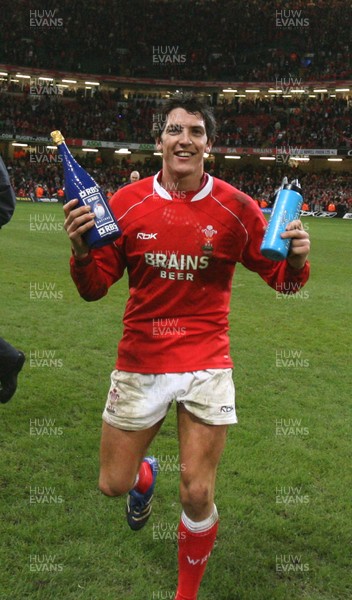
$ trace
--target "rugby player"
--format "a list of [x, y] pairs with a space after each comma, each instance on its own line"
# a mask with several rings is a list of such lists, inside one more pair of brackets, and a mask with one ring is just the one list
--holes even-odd
[[181, 517], [178, 532], [178, 584], [175, 600], [195, 600], [215, 540], [218, 527], [218, 515], [214, 500], [217, 467], [224, 448], [228, 426], [237, 422], [228, 331], [228, 316], [232, 281], [237, 261], [256, 273], [274, 289], [299, 289], [307, 281], [309, 273], [309, 237], [299, 220], [291, 222], [283, 236], [292, 240], [288, 260], [274, 262], [263, 257], [259, 250], [267, 223], [256, 203], [248, 196], [227, 183], [204, 173], [204, 153], [210, 153], [215, 137], [216, 126], [212, 111], [194, 98], [177, 98], [165, 105], [156, 138], [157, 148], [162, 154], [162, 170], [154, 176], [146, 178], [117, 191], [111, 199], [110, 205], [122, 229], [122, 236], [110, 246], [90, 251], [81, 236], [93, 225], [94, 217], [87, 206], [78, 208], [74, 199], [65, 206], [65, 227], [72, 244], [71, 274], [81, 296], [88, 301], [100, 300], [127, 269], [130, 293], [124, 316], [124, 328], [103, 416], [101, 448], [100, 490], [109, 497], [127, 494], [127, 522], [136, 531], [145, 525], [150, 515], [158, 466], [155, 458], [146, 456], [148, 448], [159, 430], [172, 403], [176, 402], [179, 445]]

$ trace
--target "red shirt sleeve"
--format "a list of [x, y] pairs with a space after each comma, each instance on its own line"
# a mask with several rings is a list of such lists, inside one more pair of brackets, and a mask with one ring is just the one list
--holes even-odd
[[123, 241], [121, 237], [117, 242], [96, 250], [91, 250], [88, 256], [82, 259], [78, 259], [73, 254], [70, 259], [70, 268], [71, 276], [81, 297], [87, 301], [94, 301], [99, 299], [106, 295], [109, 287], [122, 277], [126, 264], [123, 251]]

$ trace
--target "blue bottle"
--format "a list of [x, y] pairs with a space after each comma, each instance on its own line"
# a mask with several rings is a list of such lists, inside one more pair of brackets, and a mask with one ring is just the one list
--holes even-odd
[[301, 188], [297, 179], [293, 180], [289, 185], [286, 177], [283, 182], [277, 193], [273, 209], [263, 240], [260, 250], [262, 255], [271, 260], [280, 261], [286, 259], [289, 251], [291, 239], [282, 239], [280, 235], [285, 231], [288, 223], [298, 218], [300, 214], [300, 210], [303, 202], [303, 198], [301, 194]]
[[115, 218], [110, 210], [104, 194], [93, 178], [79, 165], [70, 152], [60, 131], [53, 131], [51, 134], [53, 141], [57, 146], [62, 159], [64, 171], [66, 202], [73, 199], [78, 199], [80, 206], [89, 205], [96, 216], [94, 220], [94, 226], [90, 230], [83, 234], [83, 238], [90, 248], [98, 248], [111, 243], [121, 235], [121, 231]]

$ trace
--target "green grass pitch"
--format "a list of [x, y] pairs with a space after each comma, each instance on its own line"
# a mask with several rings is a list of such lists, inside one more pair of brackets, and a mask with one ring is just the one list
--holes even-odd
[[[127, 292], [126, 278], [113, 287], [106, 298], [92, 304], [80, 299], [68, 273], [69, 241], [62, 227], [62, 207], [57, 205], [18, 204], [13, 220], [0, 231], [1, 336], [26, 352], [27, 358], [15, 397], [1, 409], [1, 547], [0, 600], [145, 600], [173, 598], [177, 576], [177, 528], [180, 511], [178, 499], [178, 454], [174, 407], [150, 450], [161, 462], [153, 514], [146, 528], [136, 534], [128, 529], [124, 515], [124, 499], [105, 498], [97, 489], [98, 455], [102, 411], [115, 358]], [[235, 362], [236, 401], [239, 424], [230, 429], [227, 446], [219, 469], [216, 500], [220, 516], [219, 536], [199, 593], [199, 600], [335, 600], [352, 597], [350, 572], [351, 512], [351, 418], [349, 376], [351, 364], [351, 246], [352, 224], [346, 220], [305, 218], [312, 242], [310, 280], [297, 298], [281, 298], [256, 275], [238, 266], [233, 285], [231, 320], [231, 347]]]

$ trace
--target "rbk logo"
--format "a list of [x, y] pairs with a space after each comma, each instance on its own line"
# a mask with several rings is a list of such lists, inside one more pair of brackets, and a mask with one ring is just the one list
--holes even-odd
[[157, 233], [146, 233], [141, 232], [137, 233], [137, 239], [147, 240], [152, 239], [157, 239]]
[[232, 406], [221, 406], [220, 411], [220, 412], [224, 413], [228, 413], [234, 410], [234, 407]]

